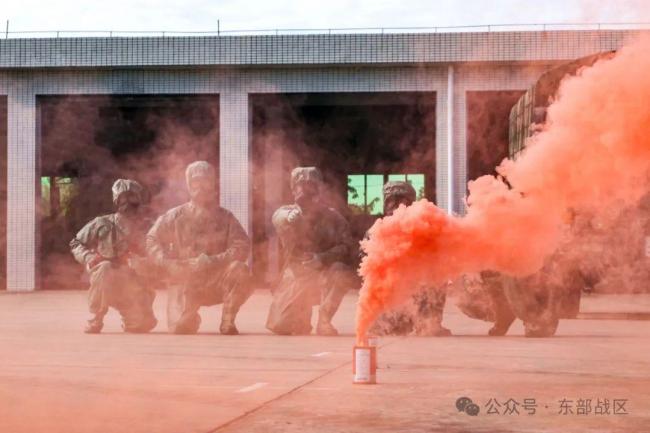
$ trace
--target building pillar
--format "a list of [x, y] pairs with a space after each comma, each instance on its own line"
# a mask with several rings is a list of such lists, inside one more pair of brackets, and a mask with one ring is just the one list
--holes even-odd
[[453, 181], [454, 183], [454, 212], [459, 215], [466, 215], [466, 206], [465, 202], [467, 193], [467, 160], [466, 137], [467, 133], [466, 88], [465, 81], [466, 77], [457, 68], [454, 81], [453, 114], [453, 134], [452, 136], [454, 152], [454, 157], [453, 161], [454, 171]]
[[29, 79], [14, 77], [16, 84], [9, 92], [7, 100], [7, 119], [8, 123], [7, 146], [7, 291], [33, 291], [36, 287], [36, 228], [36, 188], [38, 181], [36, 177], [37, 163], [36, 128], [37, 124], [36, 101]]
[[454, 195], [455, 190], [454, 185], [454, 145], [455, 141], [453, 136], [454, 130], [454, 71], [453, 66], [449, 66], [446, 71], [446, 85], [441, 86], [436, 92], [436, 205], [450, 214], [453, 212]]
[[234, 91], [228, 90], [220, 95], [220, 123], [219, 127], [220, 139], [220, 200], [221, 206], [231, 211], [240, 222], [250, 235], [251, 234], [250, 207], [249, 156], [249, 118], [248, 95], [245, 91]]
[[451, 65], [448, 66], [447, 95], [447, 115], [446, 119], [447, 123], [447, 127], [446, 131], [447, 137], [447, 176], [448, 180], [447, 187], [447, 198], [446, 209], [448, 214], [453, 214], [455, 210], [455, 190], [455, 177], [456, 169], [455, 171], [454, 130], [454, 100], [454, 67]]

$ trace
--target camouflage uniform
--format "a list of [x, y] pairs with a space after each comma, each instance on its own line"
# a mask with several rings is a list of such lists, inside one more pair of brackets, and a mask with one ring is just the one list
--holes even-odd
[[590, 239], [579, 233], [580, 228], [577, 224], [574, 217], [564, 228], [563, 237], [558, 248], [545, 262], [541, 270], [535, 274], [522, 278], [503, 277], [503, 283], [504, 293], [515, 315], [524, 322], [525, 332], [526, 337], [549, 337], [555, 334], [560, 318], [575, 318], [579, 311], [581, 292], [589, 283], [590, 276], [584, 272], [585, 248], [589, 246]]
[[[283, 265], [279, 287], [273, 292], [273, 299], [266, 325], [268, 329], [277, 334], [309, 334], [311, 330], [312, 306], [320, 304], [317, 333], [323, 335], [336, 335], [337, 331], [331, 324], [331, 320], [338, 309], [344, 295], [358, 280], [354, 271], [348, 264], [353, 245], [347, 221], [336, 210], [317, 204], [309, 212], [298, 204], [281, 206], [273, 215], [272, 222], [277, 232], [284, 252]], [[291, 186], [296, 198], [302, 182], [310, 182], [315, 186], [313, 201], [318, 201], [318, 190], [322, 182], [320, 171], [313, 167], [300, 167], [293, 170], [291, 177]]]
[[[238, 334], [234, 321], [241, 305], [250, 297], [251, 289], [248, 267], [245, 262], [249, 254], [250, 244], [247, 234], [236, 218], [227, 210], [212, 202], [200, 204], [193, 199], [189, 202], [172, 209], [157, 219], [147, 236], [147, 251], [156, 264], [166, 270], [168, 293], [168, 329], [174, 333], [184, 334], [197, 333], [201, 320], [198, 312], [200, 307], [223, 303], [220, 331], [224, 334]], [[199, 161], [189, 165], [186, 171], [186, 179], [191, 191], [191, 181], [200, 178], [215, 186], [216, 180], [214, 170], [207, 162]], [[216, 201], [216, 189], [206, 191]]]
[[[494, 322], [493, 328], [489, 330], [489, 335], [498, 336], [505, 335], [516, 318], [522, 319], [527, 337], [549, 337], [555, 334], [560, 318], [575, 318], [579, 310], [580, 293], [585, 284], [585, 278], [581, 271], [577, 261], [568, 249], [576, 247], [570, 243], [564, 243], [554, 254], [547, 259], [542, 269], [537, 273], [521, 278], [516, 278], [490, 271], [481, 272], [481, 283], [484, 293], [467, 296], [458, 303], [459, 308], [468, 316], [479, 319]], [[466, 295], [472, 290], [472, 285], [467, 279], [465, 283]]]
[[[444, 307], [446, 300], [446, 291], [444, 287], [437, 288], [431, 287], [422, 289], [412, 297], [412, 301], [407, 305], [381, 315], [375, 322], [370, 331], [373, 335], [403, 335], [414, 333], [419, 335], [442, 336], [452, 335], [450, 331], [441, 325]], [[403, 181], [390, 181], [383, 186], [384, 206], [384, 215], [391, 215], [400, 204], [408, 206], [416, 200], [416, 192], [409, 182]]]
[[502, 336], [506, 333], [516, 317], [505, 294], [503, 286], [503, 276], [497, 272], [485, 271], [480, 273], [480, 276], [464, 276], [460, 281], [460, 295], [456, 303], [459, 309], [469, 317], [476, 319], [494, 323], [494, 326], [489, 330], [488, 334], [492, 336]]
[[[90, 278], [89, 301], [89, 308], [94, 317], [88, 322], [86, 333], [99, 333], [103, 326], [103, 318], [111, 307], [117, 309], [122, 317], [125, 332], [147, 332], [154, 328], [157, 323], [151, 307], [156, 293], [147, 287], [146, 272], [141, 271], [146, 268], [145, 260], [138, 257], [144, 254], [144, 237], [145, 229], [137, 218], [133, 218], [118, 212], [113, 214], [97, 217], [84, 226], [70, 243], [72, 253], [78, 262], [85, 265]], [[113, 200], [116, 205], [124, 193], [131, 193], [140, 204], [142, 198], [142, 187], [135, 181], [119, 179], [112, 187]]]

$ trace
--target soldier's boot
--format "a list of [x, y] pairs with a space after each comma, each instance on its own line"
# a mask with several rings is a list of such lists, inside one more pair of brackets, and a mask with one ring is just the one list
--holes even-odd
[[220, 333], [224, 335], [236, 335], [240, 334], [234, 322], [235, 316], [229, 313], [224, 312], [222, 315], [222, 318], [220, 326]]
[[103, 328], [103, 319], [106, 313], [99, 313], [89, 320], [87, 322], [84, 329], [84, 333], [91, 334], [97, 334], [101, 332]]
[[542, 326], [533, 325], [525, 324], [525, 336], [529, 338], [544, 338], [551, 337], [555, 334], [556, 328], [551, 327], [546, 325]]
[[153, 311], [150, 308], [142, 307], [142, 305], [134, 304], [135, 305], [120, 306], [119, 310], [122, 317], [122, 327], [124, 332], [131, 333], [146, 333], [154, 329], [158, 322], [154, 315]]
[[555, 317], [544, 317], [544, 320], [532, 321], [524, 321], [525, 332], [525, 336], [531, 338], [543, 338], [552, 337], [555, 333], [559, 324], [559, 320]]
[[320, 313], [317, 325], [316, 330], [317, 335], [324, 336], [338, 336], [338, 330], [331, 324], [331, 320], [321, 314]]
[[90, 287], [88, 293], [88, 304], [89, 310], [93, 316], [87, 322], [84, 328], [84, 332], [88, 334], [97, 334], [101, 332], [103, 328], [103, 320], [109, 309], [113, 295], [112, 288], [114, 284], [114, 279], [112, 269], [110, 262], [102, 262], [94, 267], [90, 273]]
[[122, 318], [122, 328], [124, 332], [131, 333], [146, 333], [152, 330], [158, 323], [152, 308], [153, 298], [149, 298], [150, 293], [137, 291], [132, 287], [127, 297], [125, 294], [117, 299], [113, 305], [119, 312]]
[[338, 309], [346, 293], [354, 284], [355, 274], [344, 264], [338, 262], [331, 265], [328, 271], [327, 282], [321, 293], [321, 301], [319, 309], [319, 315], [316, 330], [317, 335], [328, 336], [334, 336], [338, 335], [338, 331], [331, 323], [332, 318]]
[[153, 310], [153, 303], [156, 295], [154, 290], [149, 289], [144, 291], [141, 298], [141, 303], [142, 307], [145, 312], [144, 316], [145, 318], [142, 323], [143, 332], [149, 332], [154, 329], [158, 325], [158, 321]]
[[187, 335], [190, 334], [195, 334], [197, 333], [201, 323], [201, 318], [197, 311], [192, 309], [184, 311], [180, 318], [174, 325], [170, 327], [170, 331], [175, 334]]
[[451, 336], [452, 334], [451, 330], [441, 325], [439, 325], [439, 328], [433, 332], [432, 336], [441, 337]]
[[495, 309], [495, 320], [494, 325], [488, 332], [488, 336], [504, 336], [508, 331], [510, 327], [516, 318], [516, 316], [504, 291], [503, 286], [503, 281], [497, 277], [493, 277], [487, 285], [487, 291], [492, 300], [492, 303]]
[[310, 323], [309, 322], [306, 322], [302, 323], [297, 323], [292, 326], [290, 330], [289, 330], [284, 334], [279, 333], [282, 335], [290, 335], [297, 336], [306, 335], [310, 335], [312, 331], [312, 327]]
[[502, 316], [497, 315], [497, 319], [495, 323], [492, 328], [488, 332], [488, 336], [504, 336], [508, 332], [509, 328], [516, 318], [513, 313], [512, 315]]
[[422, 336], [443, 337], [450, 336], [453, 334], [449, 329], [442, 326], [440, 322], [436, 321], [431, 321], [431, 323], [423, 324], [417, 324], [414, 331], [415, 335]]
[[146, 318], [143, 322], [141, 329], [145, 332], [149, 332], [154, 329], [157, 325], [158, 321], [153, 314], [151, 314], [146, 316]]
[[170, 284], [167, 291], [167, 327], [169, 332], [175, 334], [195, 334], [199, 329], [201, 322], [201, 318], [198, 313], [201, 305], [195, 294], [187, 288]]
[[369, 335], [377, 336], [400, 335], [406, 335], [413, 330], [413, 322], [411, 317], [400, 310], [396, 311], [391, 311], [385, 312], [378, 317], [370, 328], [369, 331]]
[[130, 320], [128, 321], [123, 320], [122, 328], [124, 332], [131, 333], [147, 333], [154, 329], [158, 323], [156, 318], [152, 315], [148, 315], [141, 320], [135, 321]]
[[238, 335], [239, 332], [235, 324], [235, 319], [241, 307], [251, 295], [253, 287], [250, 280], [250, 276], [248, 268], [243, 262], [231, 262], [226, 272], [224, 286], [227, 290], [224, 298], [220, 328], [220, 333], [224, 335]]
[[449, 329], [442, 326], [443, 313], [446, 300], [446, 292], [443, 290], [424, 291], [422, 294], [414, 299], [418, 308], [418, 313], [414, 325], [414, 334], [421, 336], [443, 337], [453, 335]]
[[447, 328], [443, 327], [441, 323], [442, 322], [443, 304], [435, 304], [432, 309], [426, 310], [420, 309], [419, 313], [412, 322], [413, 334], [419, 336], [425, 336], [440, 337], [451, 336], [451, 331]]
[[327, 297], [326, 295], [321, 302], [316, 329], [316, 334], [323, 336], [334, 336], [338, 335], [338, 330], [330, 323], [341, 302], [343, 296], [332, 296], [332, 293], [337, 289], [332, 289]]

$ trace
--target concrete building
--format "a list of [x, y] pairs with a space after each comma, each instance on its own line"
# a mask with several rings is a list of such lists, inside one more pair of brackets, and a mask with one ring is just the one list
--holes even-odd
[[[270, 212], [286, 196], [287, 164], [331, 161], [341, 149], [332, 149], [330, 155], [301, 159], [304, 149], [315, 149], [309, 138], [329, 126], [332, 140], [341, 142], [346, 116], [357, 116], [356, 132], [344, 139], [365, 146], [363, 135], [370, 130], [377, 141], [387, 134], [380, 127], [391, 120], [390, 110], [400, 107], [400, 115], [420, 125], [406, 144], [395, 144], [393, 153], [409, 154], [412, 146], [422, 146], [415, 161], [395, 160], [395, 171], [364, 156], [338, 171], [353, 174], [373, 173], [402, 175], [414, 172], [399, 170], [400, 163], [426, 179], [425, 195], [447, 211], [462, 212], [466, 181], [480, 172], [472, 172], [472, 136], [501, 135], [510, 105], [549, 67], [581, 56], [620, 48], [633, 32], [606, 30], [600, 31], [555, 31], [407, 34], [367, 34], [191, 37], [0, 39], [0, 142], [6, 150], [2, 160], [6, 175], [6, 220], [0, 224], [6, 231], [6, 289], [13, 291], [29, 291], [43, 287], [44, 273], [57, 276], [56, 259], [45, 264], [43, 249], [46, 226], [57, 219], [51, 208], [43, 209], [43, 193], [59, 202], [66, 189], [42, 189], [51, 182], [78, 176], [91, 179], [102, 158], [121, 160], [129, 151], [129, 140], [117, 144], [114, 136], [139, 134], [148, 121], [137, 117], [147, 108], [166, 126], [173, 117], [184, 119], [166, 130], [177, 130], [193, 116], [204, 120], [199, 138], [182, 133], [188, 142], [201, 141], [201, 150], [188, 147], [176, 152], [184, 157], [199, 156], [218, 162], [221, 204], [232, 211], [264, 247], [252, 259], [265, 262], [263, 273], [273, 269], [275, 257], [273, 240], [267, 237]], [[300, 142], [289, 159], [270, 151], [286, 140]], [[112, 143], [97, 154], [85, 151], [87, 140]], [[304, 124], [294, 136], [286, 131], [294, 125], [289, 120]], [[115, 129], [90, 127], [107, 119]], [[502, 157], [502, 150], [487, 151], [488, 158]], [[71, 151], [62, 151], [69, 141], [78, 141]], [[156, 138], [137, 138], [163, 143], [158, 129]], [[166, 165], [180, 171], [181, 165], [164, 160]], [[484, 132], [497, 122], [499, 131]], [[53, 225], [54, 235], [61, 235], [60, 226]], [[340, 112], [335, 107], [353, 107]], [[203, 111], [192, 114], [199, 105]], [[61, 110], [71, 116], [60, 117]], [[284, 119], [273, 123], [274, 116]]]

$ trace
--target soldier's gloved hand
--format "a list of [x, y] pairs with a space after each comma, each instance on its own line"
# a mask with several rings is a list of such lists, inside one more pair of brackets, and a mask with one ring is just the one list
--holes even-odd
[[212, 262], [209, 256], [203, 253], [198, 256], [194, 258], [188, 260], [188, 265], [191, 271], [196, 272], [201, 272], [207, 269], [212, 263]]
[[300, 210], [298, 209], [293, 209], [291, 210], [290, 210], [287, 216], [287, 223], [291, 224], [295, 224], [296, 223], [300, 220], [302, 215]]
[[96, 253], [89, 257], [86, 262], [86, 267], [89, 272], [91, 270], [100, 263], [108, 260], [100, 254]]
[[302, 265], [310, 268], [315, 270], [319, 270], [322, 269], [324, 265], [321, 258], [319, 254], [313, 253], [311, 257], [307, 259], [302, 261]]
[[185, 261], [179, 260], [168, 259], [164, 261], [164, 267], [169, 275], [174, 276], [181, 276], [187, 272], [187, 265]]

